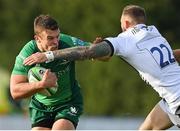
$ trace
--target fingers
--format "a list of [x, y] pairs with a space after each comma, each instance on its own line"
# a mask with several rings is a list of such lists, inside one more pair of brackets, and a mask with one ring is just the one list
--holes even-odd
[[[57, 78], [55, 74], [56, 73], [51, 72], [51, 70], [50, 69], [46, 69], [46, 70], [43, 76], [47, 78], [50, 77], [51, 78]], [[55, 80], [56, 80], [57, 79], [55, 79]]]
[[46, 69], [45, 73], [44, 73], [43, 77], [46, 77], [46, 79], [50, 71], [50, 69]]
[[55, 74], [56, 73], [51, 72], [50, 69], [47, 69], [44, 74], [43, 76], [43, 80], [47, 82], [48, 82], [48, 84], [52, 85], [48, 87], [53, 87], [51, 86], [56, 87], [57, 85], [57, 78]]
[[31, 65], [36, 63], [36, 54], [37, 53], [33, 54], [25, 59], [23, 62], [24, 65]]
[[23, 62], [24, 65], [29, 65], [41, 63], [46, 61], [47, 59], [45, 54], [43, 53], [38, 52], [34, 54], [33, 54], [25, 59]]
[[24, 66], [25, 65], [31, 65], [35, 63], [36, 62], [32, 59], [34, 58], [29, 57], [27, 58], [23, 61]]
[[103, 40], [102, 37], [96, 37], [96, 38], [93, 42], [93, 44], [95, 44], [99, 43]]

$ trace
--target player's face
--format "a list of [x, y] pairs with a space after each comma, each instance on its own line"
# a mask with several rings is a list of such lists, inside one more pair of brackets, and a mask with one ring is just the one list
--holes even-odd
[[58, 48], [59, 42], [59, 38], [58, 40], [60, 33], [59, 29], [55, 30], [50, 30], [46, 29], [44, 30], [40, 33], [37, 35], [36, 36], [36, 40], [38, 45], [38, 49], [39, 47], [41, 51], [50, 51], [57, 50]]

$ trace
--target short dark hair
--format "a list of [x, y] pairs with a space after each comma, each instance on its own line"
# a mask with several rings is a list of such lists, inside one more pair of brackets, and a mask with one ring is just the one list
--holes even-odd
[[124, 7], [123, 12], [122, 14], [125, 15], [127, 15], [131, 17], [132, 19], [133, 17], [133, 19], [137, 24], [140, 23], [146, 23], [146, 16], [145, 9], [137, 5], [128, 5]]
[[34, 33], [37, 34], [39, 33], [44, 29], [56, 30], [60, 28], [59, 27], [57, 21], [50, 16], [49, 15], [45, 15], [41, 14], [42, 15], [37, 16], [34, 21]]

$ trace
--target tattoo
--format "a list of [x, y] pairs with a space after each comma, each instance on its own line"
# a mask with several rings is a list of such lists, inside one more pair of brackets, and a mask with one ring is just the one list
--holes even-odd
[[97, 44], [92, 44], [89, 46], [80, 46], [69, 48], [64, 49], [60, 50], [53, 51], [54, 57], [56, 59], [63, 59], [71, 61], [78, 60], [83, 60], [87, 59], [98, 58], [106, 56], [109, 56], [110, 58], [112, 51], [112, 47], [105, 41], [103, 41]]

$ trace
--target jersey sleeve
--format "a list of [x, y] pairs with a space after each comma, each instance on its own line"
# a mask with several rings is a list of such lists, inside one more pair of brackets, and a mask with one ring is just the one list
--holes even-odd
[[105, 38], [105, 40], [110, 42], [112, 44], [114, 51], [114, 55], [121, 56], [123, 56], [125, 54], [126, 42], [125, 38], [119, 36], [117, 37], [111, 37]]
[[30, 68], [30, 66], [25, 66], [23, 63], [24, 59], [34, 53], [35, 53], [34, 50], [35, 47], [34, 46], [32, 42], [32, 41], [28, 43], [27, 43], [20, 52], [17, 56], [15, 62], [12, 72], [12, 74], [17, 75], [27, 75]]
[[23, 64], [23, 60], [25, 60], [21, 57], [20, 53], [16, 58], [14, 66], [12, 73], [12, 74], [17, 75], [27, 75], [28, 70], [27, 69]]
[[60, 40], [66, 43], [71, 47], [80, 46], [87, 46], [91, 44], [90, 42], [86, 42], [82, 40], [75, 37], [73, 37], [69, 35], [63, 34], [61, 32], [60, 36]]

